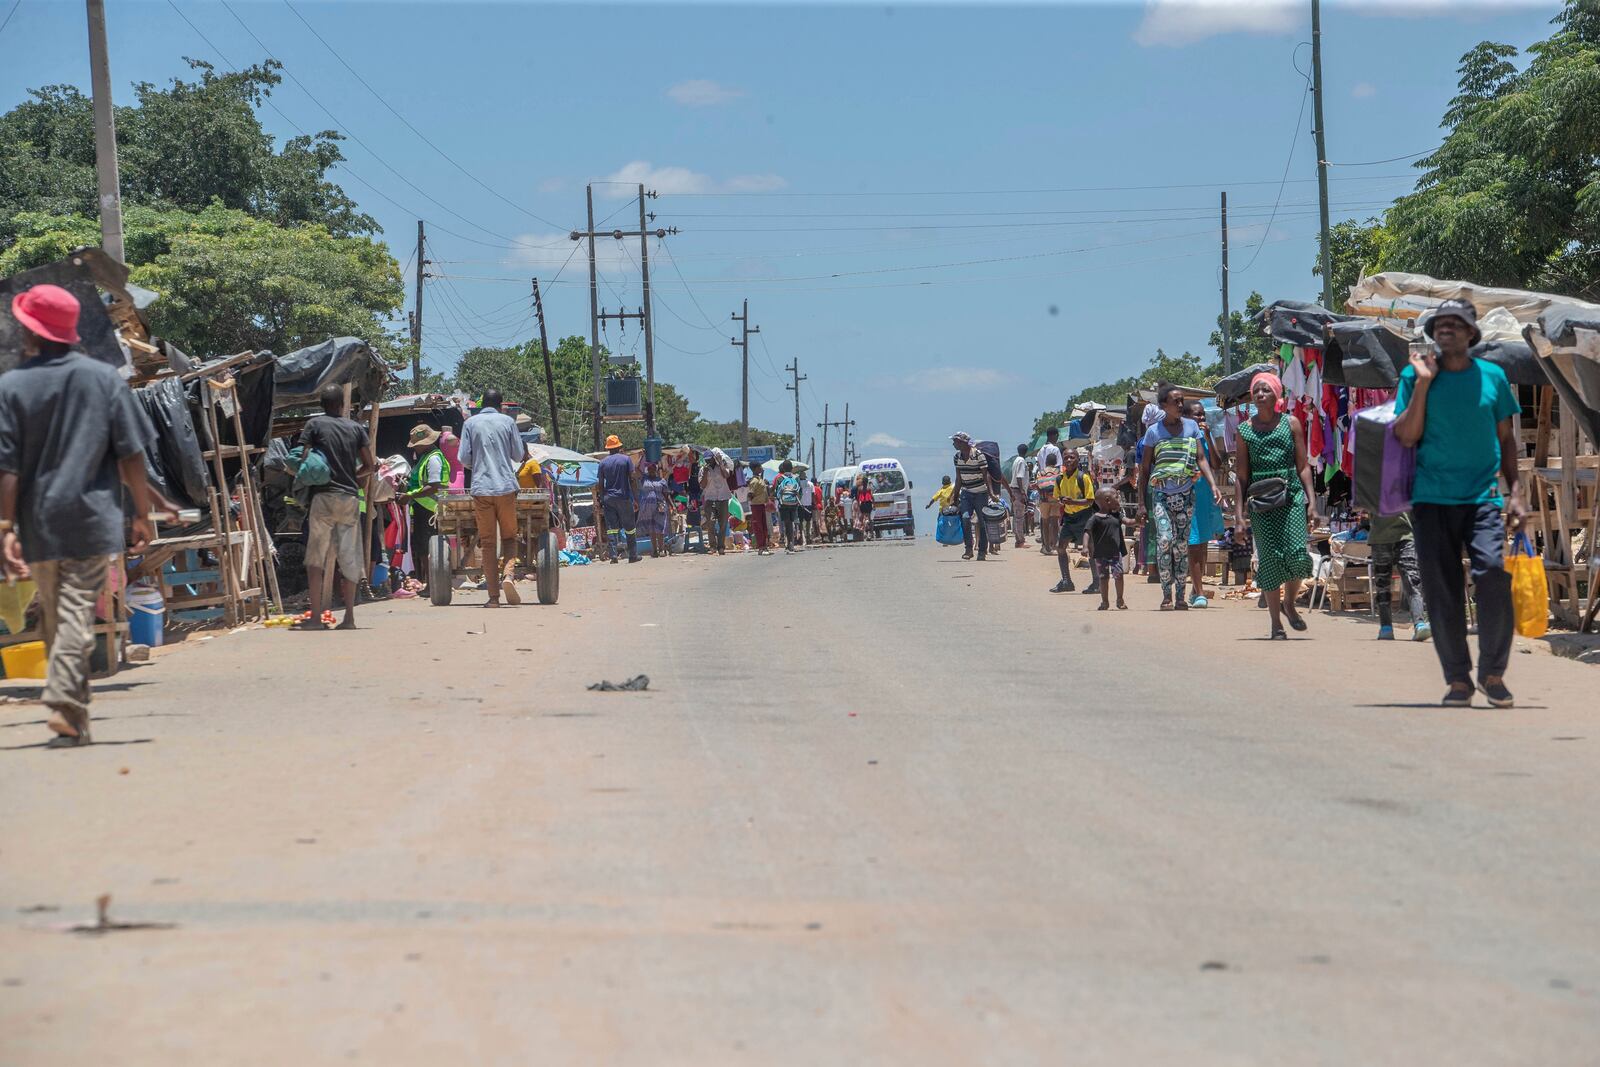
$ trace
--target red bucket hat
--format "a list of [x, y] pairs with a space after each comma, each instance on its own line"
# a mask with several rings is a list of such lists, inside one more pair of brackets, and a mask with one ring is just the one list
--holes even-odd
[[80, 339], [77, 328], [81, 306], [77, 298], [64, 288], [48, 284], [41, 284], [16, 295], [11, 302], [11, 313], [23, 326], [44, 339], [66, 344], [77, 344]]

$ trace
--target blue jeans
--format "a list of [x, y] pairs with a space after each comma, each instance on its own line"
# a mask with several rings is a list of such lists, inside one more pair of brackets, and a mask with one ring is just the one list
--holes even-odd
[[1451, 505], [1419, 503], [1413, 506], [1412, 521], [1423, 594], [1433, 631], [1435, 648], [1447, 683], [1472, 683], [1472, 660], [1467, 640], [1463, 554], [1467, 557], [1472, 576], [1477, 613], [1479, 657], [1478, 679], [1503, 675], [1508, 665], [1514, 626], [1510, 577], [1503, 564], [1505, 532], [1501, 505], [1494, 503]]
[[962, 490], [958, 495], [958, 512], [962, 523], [965, 551], [969, 555], [973, 550], [973, 527], [977, 526], [978, 555], [980, 559], [986, 557], [989, 548], [986, 527], [980, 514], [990, 499], [987, 493]]

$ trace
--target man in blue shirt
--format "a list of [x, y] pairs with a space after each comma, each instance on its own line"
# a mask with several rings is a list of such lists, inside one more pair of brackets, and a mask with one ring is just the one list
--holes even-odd
[[[1462, 299], [1443, 302], [1423, 327], [1437, 348], [1437, 354], [1412, 351], [1410, 365], [1400, 375], [1394, 429], [1401, 443], [1418, 447], [1412, 518], [1424, 598], [1430, 610], [1436, 649], [1449, 689], [1442, 702], [1446, 706], [1469, 707], [1473, 696], [1472, 661], [1468, 647], [1462, 557], [1467, 556], [1473, 577], [1479, 632], [1478, 684], [1493, 707], [1512, 707], [1514, 700], [1504, 681], [1513, 635], [1511, 581], [1502, 561], [1506, 530], [1520, 531], [1526, 512], [1519, 482], [1518, 451], [1511, 420], [1521, 409], [1502, 369], [1470, 355], [1470, 348], [1481, 340], [1474, 305]], [[1504, 477], [1509, 492], [1503, 499], [1497, 478]]]
[[614, 541], [618, 536], [624, 540], [630, 564], [639, 560], [635, 538], [637, 487], [632, 459], [622, 451], [622, 444], [618, 435], [609, 435], [605, 441], [608, 457], [600, 462], [598, 469], [598, 488], [601, 498], [602, 516], [607, 533], [609, 562], [615, 565], [619, 560], [619, 551]]
[[502, 590], [509, 605], [521, 604], [512, 573], [517, 554], [518, 523], [516, 514], [517, 472], [528, 456], [514, 420], [500, 410], [504, 400], [499, 390], [489, 389], [483, 395], [480, 411], [464, 422], [458, 454], [459, 462], [472, 473], [469, 492], [472, 497], [481, 558], [488, 595], [486, 607], [498, 608]]

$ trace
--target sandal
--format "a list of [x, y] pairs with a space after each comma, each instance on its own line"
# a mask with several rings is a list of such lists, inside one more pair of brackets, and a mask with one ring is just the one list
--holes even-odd
[[288, 626], [287, 629], [299, 631], [327, 631], [328, 625], [323, 621], [304, 618]]
[[1288, 633], [1281, 627], [1274, 627], [1271, 632], [1270, 640], [1288, 640]]

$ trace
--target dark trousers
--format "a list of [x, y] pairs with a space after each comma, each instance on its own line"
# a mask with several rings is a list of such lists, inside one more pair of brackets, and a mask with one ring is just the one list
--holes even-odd
[[962, 490], [958, 495], [958, 510], [962, 525], [965, 549], [969, 555], [973, 550], [974, 527], [976, 527], [979, 558], [985, 557], [989, 549], [989, 545], [986, 525], [981, 514], [989, 499], [988, 493]]
[[434, 513], [416, 503], [409, 504], [410, 519], [408, 545], [411, 553], [414, 573], [419, 580], [426, 583], [428, 579], [429, 561], [429, 541], [435, 532], [433, 524]]
[[1503, 675], [1508, 664], [1514, 625], [1510, 577], [1503, 564], [1505, 534], [1501, 506], [1493, 503], [1450, 505], [1420, 503], [1413, 506], [1412, 518], [1423, 596], [1428, 606], [1435, 647], [1447, 683], [1472, 682], [1472, 658], [1468, 647], [1463, 552], [1468, 560], [1473, 580], [1478, 623], [1479, 679]]
[[780, 505], [779, 509], [783, 539], [786, 547], [792, 548], [798, 545], [800, 517], [801, 508], [797, 505]]
[[720, 554], [724, 552], [729, 518], [728, 499], [704, 500], [702, 504], [706, 522], [711, 532], [711, 544], [714, 550]]
[[1374, 598], [1381, 626], [1392, 626], [1392, 588], [1394, 573], [1398, 571], [1414, 626], [1427, 621], [1425, 605], [1421, 591], [1421, 580], [1414, 543], [1410, 538], [1399, 542], [1372, 544], [1370, 548], [1374, 587]]

